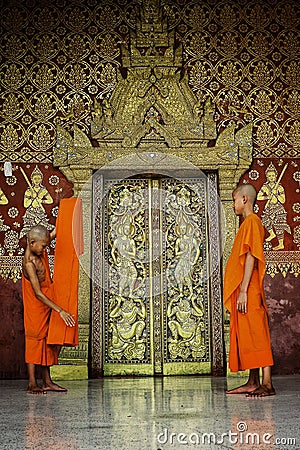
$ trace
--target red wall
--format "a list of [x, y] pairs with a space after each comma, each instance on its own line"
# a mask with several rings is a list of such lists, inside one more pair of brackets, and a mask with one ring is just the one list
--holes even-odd
[[265, 278], [265, 289], [266, 297], [269, 309], [271, 338], [275, 365], [273, 371], [274, 374], [289, 374], [300, 373], [299, 343], [300, 341], [300, 329], [299, 325], [300, 321], [299, 301], [300, 283], [300, 277], [295, 277], [291, 274], [287, 274], [286, 277], [278, 274], [274, 279], [267, 275]]
[[0, 290], [1, 294], [0, 311], [1, 322], [0, 331], [0, 378], [23, 378], [27, 376], [26, 368], [24, 360], [24, 338], [23, 315], [23, 308], [21, 288], [21, 280], [15, 283], [9, 279], [5, 281], [0, 277]]

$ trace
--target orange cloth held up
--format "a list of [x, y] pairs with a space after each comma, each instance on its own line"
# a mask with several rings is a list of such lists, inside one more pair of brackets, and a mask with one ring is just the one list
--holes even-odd
[[48, 339], [49, 343], [65, 346], [74, 346], [78, 345], [78, 295], [79, 255], [83, 253], [82, 214], [82, 204], [81, 199], [75, 198], [65, 198], [60, 201], [59, 209], [56, 224], [56, 244], [54, 260], [54, 272], [53, 276], [56, 304], [74, 316], [76, 323], [75, 327], [67, 327], [64, 322], [56, 311], [52, 311], [49, 328]]
[[[270, 338], [267, 306], [265, 298], [263, 282], [266, 267], [263, 249], [264, 231], [260, 218], [255, 214], [250, 214], [245, 219], [239, 229], [234, 241], [232, 251], [226, 266], [224, 281], [224, 303], [226, 308], [230, 313], [230, 336], [229, 367], [232, 372], [274, 365], [273, 360]], [[256, 265], [253, 271], [248, 291], [247, 313], [243, 314], [237, 311], [237, 299], [240, 287], [244, 274], [246, 255], [249, 251], [256, 259]]]
[[[56, 346], [49, 345], [47, 337], [48, 333], [51, 310], [52, 309], [36, 298], [35, 294], [30, 281], [25, 278], [22, 273], [22, 292], [24, 308], [25, 347], [25, 359], [26, 363], [36, 364], [46, 366], [51, 366], [58, 363], [58, 355]], [[41, 259], [45, 268], [46, 275], [45, 279], [41, 284], [41, 290], [45, 295], [54, 301], [54, 297], [53, 284], [51, 278], [47, 253], [45, 252], [41, 257]]]

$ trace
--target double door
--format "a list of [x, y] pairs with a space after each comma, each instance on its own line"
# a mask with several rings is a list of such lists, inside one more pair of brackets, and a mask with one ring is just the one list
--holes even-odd
[[92, 367], [95, 373], [107, 375], [210, 374], [223, 369], [222, 342], [222, 313], [220, 279], [219, 218], [216, 188], [216, 174], [210, 174], [195, 178], [179, 178], [143, 176], [122, 180], [99, 174], [94, 178], [93, 232], [93, 250], [92, 255], [93, 271], [92, 326]]

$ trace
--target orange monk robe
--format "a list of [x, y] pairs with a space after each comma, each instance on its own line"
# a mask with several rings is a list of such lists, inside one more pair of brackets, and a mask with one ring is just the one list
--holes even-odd
[[[24, 308], [25, 347], [25, 361], [28, 363], [46, 366], [51, 366], [58, 363], [58, 356], [57, 347], [49, 344], [47, 339], [50, 317], [51, 313], [51, 309], [41, 301], [36, 298], [35, 294], [30, 281], [25, 278], [22, 273], [22, 292]], [[53, 284], [50, 275], [50, 269], [46, 251], [41, 257], [41, 259], [45, 268], [46, 275], [45, 279], [41, 284], [41, 289], [44, 294], [55, 302], [54, 297]]]
[[[231, 254], [228, 260], [225, 272], [224, 285], [224, 303], [226, 308], [230, 313], [230, 337], [229, 366], [232, 372], [268, 366], [273, 366], [273, 361], [270, 338], [267, 307], [264, 292], [263, 284], [266, 265], [263, 250], [264, 230], [260, 218], [254, 214], [249, 214], [241, 225], [235, 238]], [[246, 255], [249, 251], [257, 259], [252, 275], [248, 290], [247, 314], [243, 314], [237, 311], [237, 299], [244, 273]]]
[[54, 259], [54, 272], [53, 276], [56, 304], [73, 315], [77, 324], [73, 327], [67, 327], [64, 322], [56, 311], [52, 311], [51, 316], [48, 337], [48, 342], [54, 344], [65, 346], [74, 346], [78, 345], [78, 294], [79, 256], [83, 251], [82, 218], [82, 206], [81, 199], [73, 198], [65, 198], [60, 201], [59, 210], [56, 225], [56, 243]]

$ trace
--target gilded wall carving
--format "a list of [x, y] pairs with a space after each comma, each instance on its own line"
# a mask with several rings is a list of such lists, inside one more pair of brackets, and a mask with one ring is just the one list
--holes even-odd
[[[21, 0], [1, 7], [1, 101], [2, 105], [0, 150], [2, 162], [9, 156], [18, 161], [50, 162], [52, 150], [56, 139], [56, 121], [58, 117], [67, 124], [75, 123], [89, 135], [94, 100], [109, 98], [115, 88], [122, 73], [126, 72], [126, 54], [121, 61], [121, 48], [128, 48], [128, 43], [134, 39], [133, 35], [139, 10], [137, 3], [132, 1], [77, 2], [53, 1], [44, 6], [34, 2], [29, 7]], [[195, 1], [162, 2], [162, 16], [168, 19], [170, 33], [175, 32], [176, 48], [183, 50], [182, 68], [188, 75], [189, 86], [198, 98], [210, 98], [216, 105], [216, 117], [218, 132], [233, 122], [238, 128], [253, 120], [254, 157], [299, 157], [300, 134], [299, 127], [299, 5], [297, 1], [251, 2], [215, 1], [211, 0], [204, 3]], [[145, 42], [136, 41], [135, 54], [127, 56], [138, 62], [140, 48], [145, 46]], [[160, 56], [153, 54], [154, 61]]]

